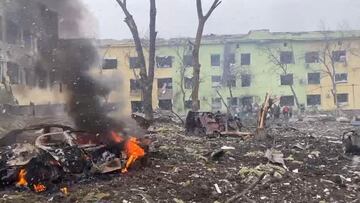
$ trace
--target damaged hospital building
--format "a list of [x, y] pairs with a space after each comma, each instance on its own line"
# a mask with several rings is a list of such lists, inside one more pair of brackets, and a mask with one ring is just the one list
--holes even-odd
[[[266, 92], [270, 92], [277, 97], [281, 105], [293, 106], [297, 109], [297, 104], [307, 109], [332, 110], [336, 108], [336, 103], [340, 108], [351, 110], [360, 109], [360, 56], [360, 31], [349, 31], [339, 32], [325, 31], [292, 33], [284, 32], [271, 32], [267, 30], [256, 30], [243, 35], [208, 35], [203, 38], [200, 54], [201, 71], [200, 76], [200, 90], [199, 94], [201, 110], [208, 111], [226, 110], [224, 102], [229, 106], [234, 108], [256, 102], [261, 104]], [[171, 109], [177, 112], [184, 112], [191, 109], [192, 67], [192, 46], [191, 39], [171, 39], [169, 40], [158, 40], [153, 96], [154, 108]], [[113, 92], [110, 102], [122, 97], [126, 100], [127, 112], [141, 110], [141, 93], [137, 81], [139, 70], [136, 66], [136, 52], [132, 41], [101, 40], [99, 45], [104, 61], [100, 72], [104, 75], [121, 75], [123, 86], [121, 91]], [[336, 95], [336, 102], [334, 102], [334, 95]]]
[[[255, 30], [246, 34], [232, 35], [208, 35], [203, 37], [200, 53], [200, 64], [201, 64], [199, 97], [201, 111], [226, 111], [225, 103], [232, 108], [237, 108], [254, 103], [261, 103], [267, 91], [277, 97], [281, 105], [298, 107], [304, 105], [305, 109], [332, 110], [338, 106], [344, 109], [355, 110], [360, 109], [360, 42], [360, 31], [325, 31], [292, 33], [284, 32], [271, 32], [267, 30]], [[58, 65], [54, 60], [45, 61], [40, 59], [50, 59], [65, 40], [59, 38], [59, 18], [57, 13], [46, 7], [43, 0], [38, 0], [39, 4], [27, 4], [28, 1], [0, 1], [0, 104], [21, 105], [37, 104], [65, 104], [66, 86], [61, 83], [57, 73]], [[154, 108], [173, 110], [180, 113], [184, 113], [191, 108], [192, 74], [192, 50], [193, 46], [191, 38], [158, 39], [157, 43], [155, 76], [153, 87], [153, 102]], [[127, 114], [142, 109], [142, 97], [139, 84], [137, 80], [139, 72], [135, 48], [132, 40], [95, 40], [102, 63], [93, 69], [93, 75], [113, 89], [108, 97], [104, 97], [106, 103], [119, 104], [125, 107], [122, 113]], [[15, 9], [37, 6], [20, 12]], [[13, 5], [19, 3], [23, 6]]]

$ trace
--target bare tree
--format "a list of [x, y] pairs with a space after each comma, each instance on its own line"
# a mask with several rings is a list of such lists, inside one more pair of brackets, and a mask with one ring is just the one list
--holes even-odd
[[[268, 58], [269, 62], [269, 63], [273, 64], [274, 69], [275, 67], [275, 72], [279, 73], [280, 77], [282, 75], [287, 75], [291, 73], [289, 70], [288, 65], [288, 63], [286, 63], [282, 62], [280, 58], [281, 50], [279, 49], [273, 49], [269, 47], [265, 47], [264, 50], [264, 51]], [[292, 82], [291, 82], [286, 85], [290, 88], [290, 89], [294, 97], [295, 103], [298, 108], [300, 107], [300, 104], [296, 93]]]
[[197, 33], [196, 36], [193, 50], [192, 54], [193, 58], [193, 77], [192, 98], [192, 110], [195, 111], [199, 110], [200, 106], [199, 101], [199, 95], [200, 75], [200, 71], [201, 65], [199, 59], [199, 54], [202, 37], [205, 25], [206, 22], [214, 10], [221, 4], [221, 0], [214, 0], [214, 1], [207, 13], [204, 16], [202, 5], [202, 0], [196, 0], [197, 9], [198, 21]]
[[149, 120], [153, 120], [152, 95], [154, 74], [155, 62], [155, 50], [157, 33], [156, 30], [156, 17], [157, 13], [156, 8], [156, 0], [150, 0], [150, 15], [149, 32], [150, 30], [149, 37], [149, 62], [147, 70], [145, 57], [143, 48], [143, 44], [139, 35], [138, 29], [135, 21], [132, 15], [128, 10], [127, 5], [127, 0], [116, 0], [121, 8], [125, 16], [125, 22], [130, 30], [132, 34], [137, 54], [137, 65], [140, 69], [140, 78], [139, 80], [142, 91], [142, 95], [145, 118]]
[[188, 48], [189, 46], [187, 42], [188, 41], [180, 41], [176, 44], [175, 48], [176, 56], [177, 57], [179, 62], [179, 66], [178, 71], [179, 69], [180, 78], [179, 82], [175, 83], [180, 87], [180, 90], [182, 101], [183, 108], [185, 109], [185, 105], [187, 92], [185, 81], [186, 75], [188, 69], [184, 61], [184, 56], [188, 54], [189, 50]]
[[337, 71], [336, 67], [339, 62], [344, 63], [342, 64], [347, 65], [346, 53], [352, 53], [351, 44], [346, 42], [345, 41], [343, 36], [335, 40], [329, 36], [327, 31], [323, 31], [323, 45], [319, 51], [318, 62], [324, 67], [320, 71], [326, 74], [330, 78], [332, 86], [331, 93], [333, 97], [333, 101], [336, 109], [339, 109], [339, 104], [337, 100], [337, 84], [336, 77]]

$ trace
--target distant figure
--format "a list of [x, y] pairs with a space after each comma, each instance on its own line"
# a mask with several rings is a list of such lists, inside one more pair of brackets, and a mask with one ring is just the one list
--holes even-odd
[[289, 107], [288, 106], [284, 106], [282, 111], [284, 118], [288, 118], [289, 114]]
[[289, 108], [289, 116], [291, 119], [293, 112], [293, 110], [291, 106]]
[[280, 106], [275, 104], [274, 103], [273, 111], [274, 119], [279, 119], [280, 117], [280, 112], [281, 114], [280, 110], [281, 112], [280, 107]]

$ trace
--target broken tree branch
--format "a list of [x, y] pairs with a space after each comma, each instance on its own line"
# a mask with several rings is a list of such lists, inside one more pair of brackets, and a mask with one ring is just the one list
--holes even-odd
[[226, 203], [230, 203], [234, 201], [235, 200], [239, 199], [240, 197], [244, 197], [246, 194], [247, 193], [251, 190], [256, 187], [256, 186], [264, 177], [266, 173], [262, 173], [258, 178], [258, 179], [251, 184], [244, 190], [240, 193], [236, 194], [227, 200], [226, 199]]

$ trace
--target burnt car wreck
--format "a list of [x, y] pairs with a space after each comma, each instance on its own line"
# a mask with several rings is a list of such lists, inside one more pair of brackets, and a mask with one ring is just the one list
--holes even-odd
[[39, 125], [20, 130], [12, 131], [0, 141], [4, 141], [9, 136], [14, 136], [17, 134], [37, 130], [40, 135], [36, 137], [34, 144], [24, 143], [16, 143], [6, 146], [1, 146], [0, 151], [0, 187], [11, 186], [26, 187], [35, 192], [40, 192], [57, 190], [58, 191], [63, 188], [60, 184], [71, 177], [85, 177], [91, 175], [110, 173], [113, 172], [126, 173], [129, 169], [138, 167], [145, 166], [148, 153], [148, 146], [150, 142], [148, 139], [128, 136], [124, 136], [116, 132], [111, 132], [107, 135], [92, 134], [84, 131], [77, 131], [67, 126], [53, 125]]

